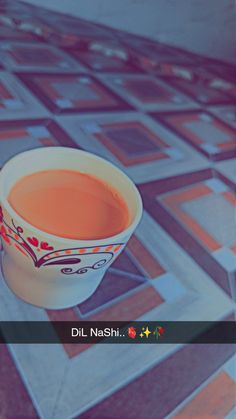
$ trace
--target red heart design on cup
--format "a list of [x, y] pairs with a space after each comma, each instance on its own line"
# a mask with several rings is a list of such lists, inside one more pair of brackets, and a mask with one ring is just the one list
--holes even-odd
[[39, 243], [37, 238], [33, 237], [28, 237], [27, 239], [30, 244], [36, 247], [37, 247]]
[[41, 242], [41, 245], [40, 246], [42, 250], [52, 250], [55, 249], [51, 246], [48, 246], [50, 245], [46, 242]]

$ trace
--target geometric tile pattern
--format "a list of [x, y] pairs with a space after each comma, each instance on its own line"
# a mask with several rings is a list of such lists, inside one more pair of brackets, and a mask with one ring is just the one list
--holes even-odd
[[207, 104], [229, 104], [233, 102], [233, 98], [232, 97], [235, 93], [234, 85], [230, 83], [214, 77], [210, 78], [205, 77], [202, 81], [200, 76], [197, 80], [194, 76], [191, 80], [187, 79], [180, 78], [172, 79], [171, 82], [173, 85], [195, 100], [199, 103], [204, 105]]
[[4, 120], [19, 119], [24, 118], [27, 114], [27, 118], [32, 118], [43, 117], [48, 116], [48, 112], [32, 94], [18, 81], [16, 77], [3, 71], [0, 74], [0, 120]]
[[195, 109], [198, 105], [179, 91], [173, 89], [169, 83], [168, 84], [161, 80], [149, 75], [127, 75], [117, 74], [115, 75], [101, 76], [101, 80], [130, 103], [132, 105], [138, 109], [146, 111], [160, 111], [177, 110], [189, 108]]
[[36, 43], [38, 44], [27, 42], [6, 42], [0, 46], [0, 57], [3, 61], [5, 66], [10, 69], [16, 71], [41, 71], [46, 72], [50, 71], [67, 72], [76, 72], [84, 68], [77, 64], [75, 60], [53, 46], [47, 45], [44, 43]]
[[[231, 301], [175, 242], [148, 214], [144, 213], [143, 219], [126, 252], [122, 255], [125, 259], [119, 261], [106, 275], [97, 291], [89, 299], [73, 309], [49, 311], [30, 306], [13, 295], [3, 282], [0, 288], [0, 320], [12, 319], [25, 320], [29, 319], [34, 320], [95, 320], [115, 319], [124, 320], [133, 319], [154, 320], [158, 318], [173, 320], [208, 320], [225, 317], [233, 308]], [[55, 417], [62, 418], [79, 415], [93, 405], [95, 400], [99, 401], [136, 378], [146, 373], [151, 368], [158, 368], [163, 361], [174, 355], [183, 359], [178, 345], [154, 345], [150, 347], [145, 345], [135, 346], [138, 350], [134, 358], [134, 347], [130, 345], [58, 345], [47, 345], [47, 357], [44, 345], [34, 345], [32, 351], [29, 345], [10, 345], [12, 354], [30, 393], [34, 395], [34, 404], [41, 416], [49, 418], [55, 408]], [[214, 359], [214, 365], [220, 365], [232, 352], [232, 347], [228, 344], [228, 352], [221, 353]], [[87, 369], [88, 363], [93, 371], [93, 378], [90, 382]], [[82, 379], [84, 384], [79, 393], [82, 397], [78, 398], [78, 385]], [[45, 372], [49, 367], [52, 372], [50, 381]], [[94, 387], [94, 380], [100, 384]], [[164, 278], [170, 286], [165, 286]], [[178, 256], [173, 260], [173, 254]], [[124, 270], [128, 265], [128, 272]], [[130, 262], [126, 265], [128, 257]], [[126, 361], [132, 359], [132, 363]], [[45, 381], [47, 376], [47, 386]]]
[[226, 159], [227, 158], [231, 158], [236, 156], [236, 137], [235, 130], [225, 123], [214, 116], [202, 111], [198, 112], [186, 112], [175, 114], [168, 114], [162, 115], [163, 121], [176, 132], [181, 135], [185, 141], [186, 141], [213, 161]]
[[59, 113], [64, 113], [98, 111], [108, 111], [125, 109], [129, 109], [130, 107], [125, 101], [121, 99], [111, 91], [100, 83], [97, 79], [87, 74], [73, 74], [67, 75], [63, 74], [49, 74], [35, 73], [30, 75], [21, 73], [19, 76], [22, 81], [28, 86], [52, 112]]
[[[0, 277], [0, 320], [73, 320], [82, 322], [86, 320], [203, 320], [234, 319], [236, 295], [235, 193], [236, 189], [235, 120], [235, 67], [170, 46], [70, 16], [63, 15], [13, 0], [0, 2], [0, 166], [12, 156], [26, 149], [60, 145], [83, 149], [101, 156], [115, 164], [134, 180], [141, 193], [145, 208], [141, 223], [124, 251], [109, 269], [97, 290], [89, 299], [70, 309], [54, 311], [41, 309], [27, 304], [17, 298]], [[4, 417], [44, 418], [65, 419], [71, 417], [88, 419], [119, 416], [126, 418], [155, 418], [220, 417], [230, 419], [235, 418], [235, 345], [76, 345], [59, 343], [54, 345], [10, 345], [1, 347], [1, 412]], [[14, 391], [14, 405], [10, 402]]]
[[197, 152], [192, 149], [189, 145], [185, 144], [179, 136], [173, 133], [167, 128], [140, 112], [130, 112], [128, 113], [114, 113], [110, 115], [79, 116], [58, 116], [58, 121], [79, 146], [107, 158], [118, 166], [123, 170], [136, 182], [142, 182], [180, 173], [184, 171], [192, 171], [193, 168], [200, 169], [208, 166], [207, 160]]
[[231, 80], [224, 77], [217, 77], [215, 70], [211, 71], [211, 67], [196, 65], [188, 66], [165, 63], [159, 66], [155, 73], [156, 75], [164, 77], [164, 79], [168, 78], [168, 82], [203, 106], [210, 105], [227, 105], [229, 106], [235, 102], [236, 90], [234, 81], [235, 77]]
[[[235, 383], [224, 370], [225, 363], [233, 355], [234, 349], [229, 345], [187, 345], [144, 374], [122, 388], [81, 415], [79, 418], [86, 419], [111, 416], [113, 409], [119, 409], [119, 414], [123, 417], [132, 418], [136, 416], [139, 418], [149, 418], [153, 419], [166, 417], [182, 419], [193, 418], [228, 418], [228, 416], [233, 410], [232, 406], [235, 406]], [[131, 402], [137, 394], [143, 396], [138, 398], [133, 406]], [[182, 401], [187, 398], [187, 402], [182, 403]], [[157, 406], [157, 400], [161, 401]], [[235, 417], [234, 415], [229, 417], [231, 419]], [[144, 399], [144, 394], [148, 395]], [[155, 379], [158, 375], [159, 380]], [[204, 358], [205, 362], [201, 362]], [[162, 403], [163, 399], [166, 403]]]
[[8, 160], [16, 154], [31, 149], [39, 147], [62, 145], [67, 146], [74, 146], [73, 142], [59, 126], [53, 121], [49, 119], [45, 119], [41, 120], [31, 120], [5, 121], [0, 121], [0, 167]]
[[216, 173], [212, 174], [211, 170], [206, 170], [189, 174], [187, 178], [183, 175], [173, 180], [166, 189], [165, 193], [161, 193], [163, 181], [158, 181], [149, 184], [145, 184], [142, 188], [143, 192], [147, 191], [148, 197], [146, 203], [147, 209], [180, 245], [186, 249], [190, 254], [226, 292], [231, 293], [231, 287], [235, 285], [236, 259], [236, 238], [234, 232], [236, 208], [236, 200], [234, 192], [227, 183], [220, 179], [220, 175]]
[[[144, 240], [142, 239], [146, 229], [151, 228], [150, 221], [148, 217], [141, 226], [138, 231], [138, 235], [134, 235], [130, 240], [126, 250], [110, 269], [103, 280], [101, 285], [92, 296], [76, 308], [60, 312], [47, 311], [50, 319], [57, 320], [79, 319], [82, 320], [104, 320], [108, 318], [111, 320], [127, 320], [127, 315], [135, 320], [152, 311], [156, 307], [173, 305], [180, 300], [185, 300], [188, 295], [188, 289], [182, 281], [181, 275], [171, 269], [171, 260], [168, 264], [166, 257], [158, 257], [158, 252], [153, 253], [149, 246], [144, 245]], [[64, 345], [66, 352], [71, 359], [92, 346], [93, 345]]]

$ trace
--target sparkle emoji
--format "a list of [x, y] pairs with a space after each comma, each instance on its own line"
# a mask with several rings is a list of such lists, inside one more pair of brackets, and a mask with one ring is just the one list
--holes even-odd
[[129, 327], [128, 330], [128, 336], [133, 339], [137, 338], [136, 337], [136, 329], [133, 327]]
[[143, 329], [143, 333], [146, 337], [147, 339], [151, 333], [151, 332], [148, 327], [148, 326], [145, 328], [141, 328]]

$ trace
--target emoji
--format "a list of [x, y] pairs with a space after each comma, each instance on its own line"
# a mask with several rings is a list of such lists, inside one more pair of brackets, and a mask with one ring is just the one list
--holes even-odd
[[135, 339], [136, 335], [136, 329], [133, 327], [129, 327], [128, 330], [128, 335], [130, 338]]

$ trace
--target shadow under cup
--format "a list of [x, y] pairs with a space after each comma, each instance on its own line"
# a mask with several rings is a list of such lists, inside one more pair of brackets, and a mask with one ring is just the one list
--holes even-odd
[[[14, 157], [5, 164], [0, 173], [0, 199], [1, 209], [0, 216], [2, 245], [3, 243], [2, 262], [2, 271], [6, 282], [16, 295], [29, 303], [46, 308], [57, 309], [71, 307], [85, 300], [94, 292], [101, 281], [106, 271], [123, 249], [140, 221], [142, 213], [142, 201], [139, 193], [135, 185], [124, 173], [111, 163], [93, 154], [76, 149], [61, 147], [49, 147], [31, 150], [20, 154]], [[130, 221], [129, 225], [125, 230], [114, 236], [97, 240], [77, 240], [59, 237], [42, 231], [31, 225], [16, 213], [10, 205], [7, 198], [11, 189], [20, 178], [44, 170], [51, 170], [54, 169], [64, 169], [75, 170], [92, 175], [110, 184], [124, 199], [128, 208]]]

